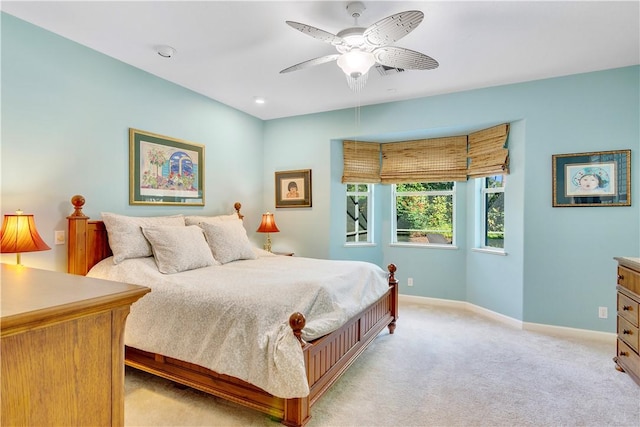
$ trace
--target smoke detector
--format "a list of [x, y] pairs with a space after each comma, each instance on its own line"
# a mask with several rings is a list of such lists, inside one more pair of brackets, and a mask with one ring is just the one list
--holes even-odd
[[170, 58], [174, 55], [176, 51], [173, 47], [167, 45], [157, 46], [157, 53], [162, 57], [166, 58]]

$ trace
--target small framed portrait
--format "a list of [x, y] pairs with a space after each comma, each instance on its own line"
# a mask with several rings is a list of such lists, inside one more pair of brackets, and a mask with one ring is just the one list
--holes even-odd
[[275, 172], [275, 208], [301, 207], [312, 207], [311, 176], [311, 169], [299, 170]]
[[610, 151], [552, 155], [553, 179], [553, 207], [590, 206], [631, 206], [631, 150], [620, 150], [618, 151]]

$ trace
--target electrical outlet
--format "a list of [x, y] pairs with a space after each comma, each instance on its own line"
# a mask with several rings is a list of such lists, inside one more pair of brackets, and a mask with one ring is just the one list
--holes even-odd
[[65, 231], [63, 230], [56, 230], [55, 232], [54, 241], [56, 245], [60, 245], [65, 244]]
[[608, 318], [608, 311], [607, 307], [604, 307], [600, 306], [598, 312], [599, 318], [604, 319]]
[[409, 286], [413, 286], [413, 278], [408, 278], [407, 281], [407, 285]]

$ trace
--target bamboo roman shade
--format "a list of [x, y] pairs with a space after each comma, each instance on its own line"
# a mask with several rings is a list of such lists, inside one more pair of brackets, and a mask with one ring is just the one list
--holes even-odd
[[352, 141], [343, 141], [343, 148], [344, 166], [343, 170], [342, 183], [377, 183], [381, 182], [380, 175], [380, 143]]
[[380, 175], [381, 183], [433, 182], [454, 181], [467, 181], [467, 135], [459, 136], [409, 141], [389, 143], [382, 144], [382, 166]]
[[[509, 125], [505, 123], [467, 135], [428, 139], [382, 143], [343, 141], [344, 169], [342, 183], [382, 183], [389, 184], [419, 182], [432, 182], [465, 181], [469, 178], [475, 178], [509, 174], [509, 155], [507, 145]], [[380, 153], [382, 153], [382, 164], [380, 164]]]
[[509, 158], [506, 144], [509, 128], [509, 124], [502, 124], [497, 126], [470, 134], [468, 137], [468, 156], [469, 162], [467, 175], [468, 173], [469, 178], [474, 178], [508, 174], [509, 173], [508, 166]]

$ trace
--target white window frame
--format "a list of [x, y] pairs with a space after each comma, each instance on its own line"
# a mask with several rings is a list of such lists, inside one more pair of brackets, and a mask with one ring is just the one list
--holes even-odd
[[456, 239], [457, 239], [456, 225], [457, 209], [456, 204], [457, 183], [453, 181], [453, 185], [452, 190], [402, 192], [402, 196], [430, 196], [447, 195], [452, 197], [452, 240], [451, 244], [432, 243], [420, 243], [398, 242], [397, 239], [397, 212], [396, 208], [397, 204], [396, 200], [398, 195], [396, 183], [392, 185], [391, 210], [391, 246], [406, 246], [430, 248], [453, 249], [457, 249]]
[[502, 187], [488, 188], [487, 185], [487, 177], [477, 178], [480, 183], [480, 194], [479, 213], [477, 216], [479, 219], [478, 236], [477, 249], [481, 251], [500, 254], [505, 254], [504, 243], [506, 240], [506, 229], [503, 233], [503, 247], [499, 248], [486, 245], [487, 237], [486, 219], [487, 206], [486, 206], [488, 194], [505, 193], [506, 181], [506, 175], [503, 175], [503, 183]]
[[[367, 219], [367, 241], [360, 241], [360, 235], [356, 232], [359, 230], [359, 226], [357, 217], [359, 216], [359, 210], [356, 211], [355, 230], [356, 230], [355, 241], [347, 241], [347, 237], [346, 222], [345, 223], [345, 246], [360, 246], [373, 245], [375, 244], [374, 233], [374, 212], [373, 208], [374, 190], [374, 184], [368, 183], [350, 183], [345, 186], [345, 201], [348, 197], [353, 196], [357, 198], [365, 196], [367, 199], [367, 211], [369, 215]], [[361, 191], [357, 189], [363, 185], [367, 185], [367, 191]], [[353, 185], [356, 189], [356, 191], [347, 191], [349, 185]], [[344, 220], [347, 221], [346, 215]]]

